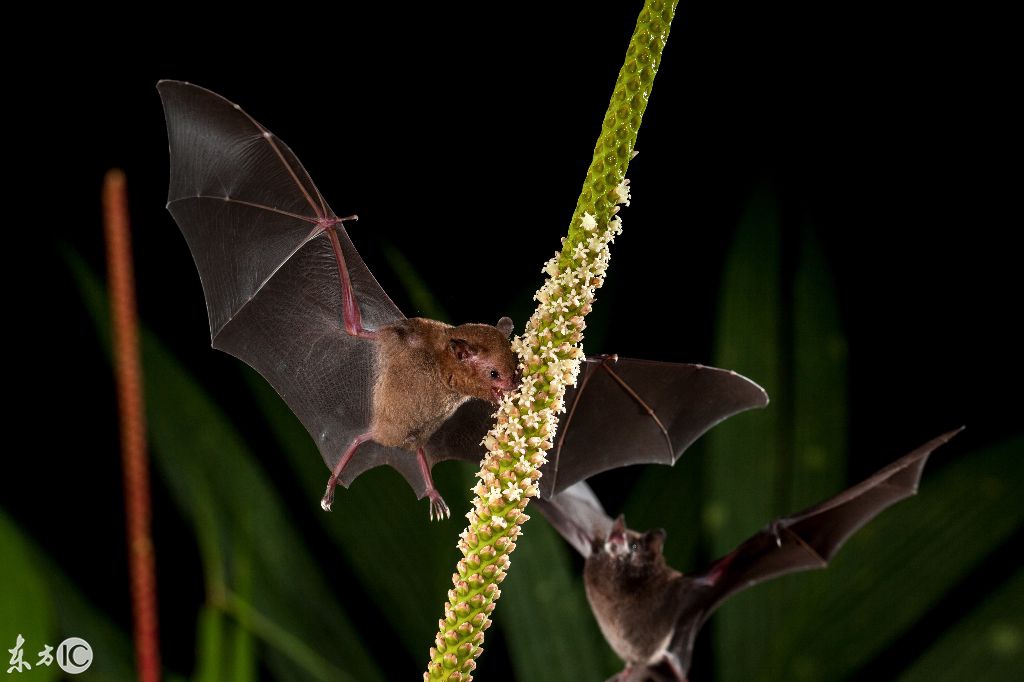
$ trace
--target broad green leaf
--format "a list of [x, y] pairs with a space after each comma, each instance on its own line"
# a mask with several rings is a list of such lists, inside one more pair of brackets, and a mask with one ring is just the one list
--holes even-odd
[[0, 610], [0, 654], [0, 671], [5, 672], [11, 667], [9, 649], [14, 649], [19, 634], [24, 640], [21, 649], [22, 661], [30, 667], [24, 671], [34, 680], [56, 680], [60, 672], [56, 665], [39, 666], [37, 653], [47, 644], [55, 648], [60, 642], [53, 599], [41, 567], [35, 559], [37, 553], [31, 542], [0, 509], [0, 545], [4, 553], [4, 560], [0, 562], [0, 584], [3, 588], [4, 598]]
[[963, 680], [984, 680], [988, 682], [1019, 680], [1024, 666], [1024, 570], [1020, 570], [976, 609], [947, 633], [901, 678], [902, 682], [959, 682]]
[[847, 391], [846, 342], [841, 326], [833, 282], [819, 242], [809, 226], [803, 226], [798, 263], [793, 282], [792, 319], [792, 346], [787, 349], [792, 369], [792, 433], [787, 439], [791, 451], [785, 454], [789, 465], [784, 475], [789, 488], [782, 501], [785, 514], [805, 508], [837, 493], [844, 488], [847, 453]]
[[[790, 371], [791, 401], [778, 400], [768, 408], [791, 414], [792, 423], [784, 432], [779, 464], [778, 508], [790, 514], [829, 498], [845, 488], [847, 445], [846, 342], [841, 328], [833, 283], [814, 231], [804, 225], [797, 265], [792, 284], [791, 316], [791, 339], [779, 361]], [[781, 669], [785, 661], [799, 654], [803, 646], [798, 634], [818, 617], [815, 601], [807, 598], [808, 590], [825, 576], [813, 576], [810, 582], [781, 581], [767, 585], [753, 593], [736, 596], [737, 600], [749, 599], [781, 617], [767, 644], [770, 661], [766, 666], [765, 677]]]
[[[718, 426], [705, 437], [707, 458], [705, 464], [704, 526], [714, 556], [724, 555], [757, 529], [786, 510], [779, 507], [778, 494], [785, 472], [780, 469], [787, 420], [779, 407], [790, 401], [780, 360], [783, 339], [781, 249], [778, 210], [773, 197], [763, 191], [755, 195], [740, 222], [725, 268], [717, 327], [715, 365], [739, 372], [765, 387], [773, 403], [764, 410], [743, 413]], [[764, 679], [765, 660], [772, 650], [764, 634], [779, 629], [778, 611], [761, 599], [732, 599], [711, 619], [719, 678], [726, 680]]]
[[[832, 282], [817, 239], [809, 226], [802, 226], [795, 271], [784, 269], [783, 236], [774, 202], [762, 191], [756, 194], [742, 219], [726, 266], [720, 306], [716, 363], [749, 376], [767, 389], [772, 401], [763, 414], [739, 415], [709, 434], [706, 521], [715, 555], [720, 557], [773, 518], [789, 514], [836, 494], [844, 487], [846, 428], [846, 374], [845, 347]], [[739, 594], [723, 606], [711, 625], [716, 633], [716, 660], [723, 679], [772, 679], [800, 645], [795, 635], [813, 614], [813, 605], [803, 598], [802, 585], [773, 580], [754, 591]], [[730, 653], [742, 649], [743, 657]]]
[[[25, 671], [28, 680], [64, 679], [55, 662], [48, 667], [37, 665], [39, 652], [46, 643], [56, 649], [64, 638], [73, 636], [85, 639], [93, 649], [93, 662], [89, 669], [74, 678], [85, 682], [134, 679], [135, 675], [133, 650], [129, 636], [117, 628], [79, 593], [57, 566], [35, 546], [31, 539], [24, 535], [0, 509], [0, 544], [5, 550], [4, 561], [0, 563], [0, 576], [6, 597], [0, 610], [0, 636], [4, 637], [4, 649], [13, 648], [18, 632], [25, 636], [24, 660], [32, 665], [32, 671]], [[1, 669], [6, 673], [7, 664]]]

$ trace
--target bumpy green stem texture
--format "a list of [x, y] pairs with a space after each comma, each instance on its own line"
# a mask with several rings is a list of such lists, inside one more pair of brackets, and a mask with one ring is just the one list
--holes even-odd
[[632, 156], [638, 132], [668, 36], [678, 0], [668, 0], [659, 2], [646, 1], [627, 50], [624, 64], [619, 73], [590, 165], [563, 250], [563, 266], [566, 256], [583, 236], [579, 226], [582, 215], [587, 211], [595, 217], [599, 225], [605, 224], [612, 216], [616, 202], [616, 188], [625, 178], [627, 168]]
[[458, 547], [462, 553], [435, 640], [424, 680], [470, 681], [496, 602], [523, 524], [529, 518], [524, 512], [530, 497], [536, 496], [546, 452], [551, 448], [566, 387], [575, 383], [583, 356], [581, 345], [585, 317], [590, 311], [595, 289], [602, 286], [609, 259], [608, 245], [621, 230], [617, 204], [629, 203], [625, 176], [678, 0], [647, 0], [640, 15], [619, 74], [588, 173], [562, 250], [544, 266], [549, 277], [535, 297], [539, 303], [522, 336], [513, 342], [523, 376], [520, 388], [501, 402], [496, 423], [484, 441], [488, 451], [481, 465], [468, 526], [461, 534]]

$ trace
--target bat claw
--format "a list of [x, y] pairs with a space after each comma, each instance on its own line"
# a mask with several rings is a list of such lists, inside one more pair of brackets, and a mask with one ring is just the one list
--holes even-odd
[[781, 548], [782, 544], [781, 532], [782, 528], [780, 524], [777, 519], [769, 524], [769, 530], [775, 541], [776, 547]]
[[441, 496], [435, 489], [427, 492], [430, 499], [430, 507], [429, 516], [431, 521], [437, 520], [438, 521], [451, 517], [450, 509]]
[[323, 511], [327, 512], [331, 511], [333, 502], [336, 483], [333, 478], [329, 481], [324, 495], [321, 500], [320, 505]]

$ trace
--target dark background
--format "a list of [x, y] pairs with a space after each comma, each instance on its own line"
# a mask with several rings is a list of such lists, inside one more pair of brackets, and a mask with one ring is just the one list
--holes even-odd
[[[164, 77], [198, 82], [238, 103], [293, 147], [338, 215], [360, 214], [352, 239], [403, 311], [415, 312], [382, 255], [386, 243], [405, 253], [454, 321], [489, 321], [509, 313], [521, 331], [542, 267], [565, 231], [640, 2], [595, 12], [586, 2], [558, 17], [516, 6], [504, 13], [436, 7], [365, 14], [339, 8], [334, 20], [284, 7], [256, 18], [255, 26], [214, 24], [193, 14], [176, 17], [174, 38], [141, 25], [131, 31], [47, 36], [52, 68], [22, 56], [17, 81], [14, 178], [9, 219], [7, 343], [29, 357], [14, 356], [7, 398], [17, 404], [4, 463], [0, 503], [96, 602], [127, 627], [128, 617], [113, 390], [106, 362], [59, 250], [68, 247], [102, 269], [99, 197], [101, 174], [112, 165], [126, 169], [130, 189], [141, 316], [206, 385], [275, 469], [248, 397], [238, 392], [233, 359], [210, 350], [202, 293], [186, 244], [163, 206], [166, 194], [166, 136], [155, 82]], [[999, 83], [1000, 41], [992, 27], [970, 18], [861, 7], [845, 11], [690, 1], [681, 6], [637, 144], [640, 154], [630, 168], [634, 204], [623, 212], [625, 233], [616, 241], [608, 284], [600, 291], [587, 350], [678, 361], [710, 362], [715, 305], [722, 265], [736, 222], [754, 190], [771, 191], [779, 200], [784, 231], [810, 224], [822, 241], [837, 286], [841, 317], [849, 344], [851, 465], [860, 474], [941, 431], [964, 423], [970, 428], [950, 450], [962, 453], [1019, 432], [1022, 336], [1009, 326], [1020, 317], [1019, 216], [1008, 210], [1012, 182], [999, 164], [1009, 155], [1009, 115]], [[159, 512], [170, 503], [156, 481], [156, 524], [164, 632], [190, 627], [203, 590], [193, 541], [183, 523]], [[172, 669], [189, 670], [192, 639], [167, 636], [165, 656]], [[55, 532], [70, 516], [94, 531], [70, 536]]]

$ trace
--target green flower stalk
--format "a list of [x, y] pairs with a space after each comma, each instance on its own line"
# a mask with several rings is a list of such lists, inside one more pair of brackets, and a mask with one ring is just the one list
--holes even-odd
[[444, 611], [424, 680], [470, 681], [487, 629], [517, 541], [529, 516], [524, 511], [530, 498], [538, 494], [537, 484], [556, 430], [566, 387], [575, 384], [584, 355], [581, 345], [586, 316], [590, 311], [596, 289], [603, 284], [610, 257], [609, 245], [620, 232], [619, 205], [629, 205], [629, 187], [625, 175], [678, 0], [647, 0], [639, 17], [602, 126], [602, 130], [563, 247], [543, 268], [549, 277], [534, 297], [539, 304], [521, 336], [513, 340], [513, 349], [519, 356], [522, 381], [518, 390], [504, 398], [497, 411], [497, 422], [483, 441], [488, 451], [481, 463], [468, 527], [462, 532], [458, 545], [462, 553]]

